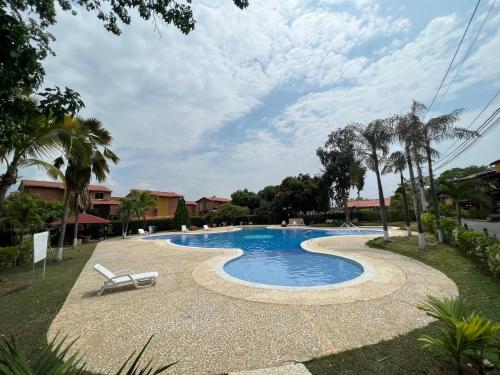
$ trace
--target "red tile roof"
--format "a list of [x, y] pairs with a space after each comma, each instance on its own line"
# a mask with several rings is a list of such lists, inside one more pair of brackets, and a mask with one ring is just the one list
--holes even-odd
[[91, 201], [94, 206], [97, 205], [119, 205], [120, 203], [119, 201], [111, 199], [105, 200], [107, 199], [91, 199]]
[[[30, 187], [50, 188], [55, 189], [64, 189], [64, 184], [59, 182], [52, 181], [32, 180], [21, 180], [21, 185], [19, 186]], [[110, 189], [102, 185], [95, 185], [91, 184], [87, 187], [89, 191], [110, 192], [112, 191]]]
[[[81, 213], [78, 217], [78, 222], [81, 224], [109, 224], [110, 222], [109, 220], [96, 216], [86, 213]], [[67, 218], [67, 224], [74, 224], [75, 222], [75, 216], [71, 216]], [[61, 224], [61, 220], [57, 220], [52, 223], [55, 224]]]
[[204, 199], [211, 201], [220, 202], [226, 203], [231, 201], [231, 199], [220, 197], [209, 197], [205, 196], [201, 198], [196, 201], [198, 202]]
[[162, 197], [180, 198], [183, 196], [179, 194], [174, 192], [153, 191], [149, 190], [136, 189], [132, 189], [128, 195], [126, 196], [128, 196], [133, 192], [131, 191], [147, 192], [151, 194], [152, 195]]
[[195, 201], [185, 201], [186, 205], [197, 205], [197, 202]]
[[[379, 200], [377, 199], [364, 199], [362, 200], [358, 200], [348, 201], [347, 204], [349, 208], [376, 208], [380, 207]], [[390, 205], [390, 198], [385, 198], [384, 200], [385, 204], [388, 208]]]

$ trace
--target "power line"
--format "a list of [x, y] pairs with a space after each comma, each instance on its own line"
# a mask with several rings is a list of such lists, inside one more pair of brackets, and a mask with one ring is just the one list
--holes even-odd
[[469, 138], [463, 142], [446, 158], [439, 163], [436, 164], [434, 169], [437, 170], [447, 165], [456, 158], [468, 149], [482, 137], [490, 131], [500, 123], [500, 107], [496, 108], [492, 114], [482, 123], [480, 127], [476, 130], [479, 134], [478, 136], [473, 138]]
[[469, 28], [476, 13], [479, 6], [481, 0], [478, 0], [470, 19], [460, 41], [458, 46], [450, 63], [445, 74], [431, 103], [428, 107], [424, 116], [424, 119], [432, 107], [445, 81], [450, 71], [455, 59], [468, 31]]
[[494, 0], [488, 10], [476, 34], [464, 57], [457, 68], [456, 67], [455, 73], [452, 79], [448, 85], [437, 106], [438, 108], [442, 104], [449, 90], [455, 81], [461, 70], [465, 62], [468, 58], [487, 20], [497, 0]]
[[[494, 101], [500, 94], [500, 88], [496, 93], [488, 102], [482, 109], [469, 124], [466, 128], [468, 131], [471, 127], [477, 120], [486, 110]], [[459, 142], [459, 140], [455, 140], [447, 149], [443, 154], [436, 162], [437, 163], [441, 162], [443, 159], [447, 158], [449, 154], [448, 154], [451, 149]]]

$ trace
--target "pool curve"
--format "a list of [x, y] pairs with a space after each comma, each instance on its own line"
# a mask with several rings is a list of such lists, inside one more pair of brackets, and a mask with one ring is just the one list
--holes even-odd
[[382, 233], [380, 231], [363, 229], [354, 231], [346, 230], [331, 230], [304, 228], [254, 228], [221, 232], [206, 232], [202, 234], [169, 234], [147, 236], [144, 240], [169, 240], [173, 245], [211, 249], [230, 248], [241, 249], [242, 254], [224, 263], [223, 271], [231, 277], [245, 283], [275, 287], [297, 288], [312, 287], [326, 287], [345, 283], [361, 277], [366, 270], [361, 263], [343, 256], [311, 252], [303, 248], [302, 243], [310, 239], [331, 236], [374, 235]]

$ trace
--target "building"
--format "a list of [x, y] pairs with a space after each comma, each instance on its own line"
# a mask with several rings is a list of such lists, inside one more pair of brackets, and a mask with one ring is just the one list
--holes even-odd
[[[88, 189], [92, 206], [88, 213], [104, 218], [116, 218], [118, 215], [118, 207], [119, 203], [118, 199], [112, 197], [112, 191], [105, 186], [89, 184]], [[21, 180], [18, 191], [23, 191], [29, 194], [38, 195], [41, 200], [49, 202], [60, 201], [64, 201], [64, 184], [59, 182], [34, 180]]]
[[210, 212], [213, 211], [217, 210], [218, 206], [225, 203], [230, 203], [231, 199], [213, 196], [211, 197], [203, 197], [199, 199], [196, 201], [197, 205], [197, 211], [198, 215], [202, 216], [205, 215]]
[[197, 209], [197, 202], [195, 201], [185, 201], [187, 210], [190, 217], [199, 215], [198, 214]]
[[156, 202], [155, 207], [150, 209], [146, 211], [146, 218], [160, 218], [173, 217], [177, 208], [179, 200], [182, 196], [174, 192], [155, 191], [134, 189], [126, 196], [129, 197], [133, 194], [133, 191], [146, 192], [156, 197]]
[[[347, 202], [348, 208], [353, 209], [376, 209], [380, 208], [380, 206], [379, 199], [361, 199], [359, 200], [352, 200]], [[386, 207], [390, 207], [390, 198], [386, 198], [384, 199], [385, 205]]]

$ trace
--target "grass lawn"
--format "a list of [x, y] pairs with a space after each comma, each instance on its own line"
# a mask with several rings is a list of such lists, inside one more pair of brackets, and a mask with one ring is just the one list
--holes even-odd
[[[433, 352], [419, 350], [420, 344], [415, 340], [424, 334], [431, 335], [435, 332], [440, 323], [435, 322], [423, 328], [415, 330], [405, 335], [373, 345], [308, 361], [306, 365], [312, 374], [354, 374], [358, 375], [367, 374], [456, 374], [456, 369], [446, 358]], [[444, 273], [457, 284], [461, 296], [466, 298], [469, 306], [477, 312], [494, 321], [500, 322], [500, 282], [492, 277], [484, 273], [469, 259], [453, 248], [447, 245], [440, 245], [432, 236], [427, 236], [428, 248], [425, 254], [419, 254], [416, 235], [411, 240], [406, 237], [394, 237], [391, 244], [385, 244], [381, 238], [369, 241], [370, 246], [383, 249], [416, 259], [437, 269]], [[498, 370], [490, 374], [500, 374]]]
[[12, 268], [6, 271], [0, 284], [0, 335], [7, 336], [14, 335], [30, 358], [36, 358], [46, 342], [46, 333], [53, 319], [57, 314], [84, 266], [94, 251], [96, 243], [79, 246], [76, 250], [69, 248], [64, 250], [63, 260], [62, 264], [57, 264], [48, 259], [45, 280], [41, 280], [42, 272], [42, 263], [37, 264], [35, 288], [32, 290], [32, 264], [27, 264]]

